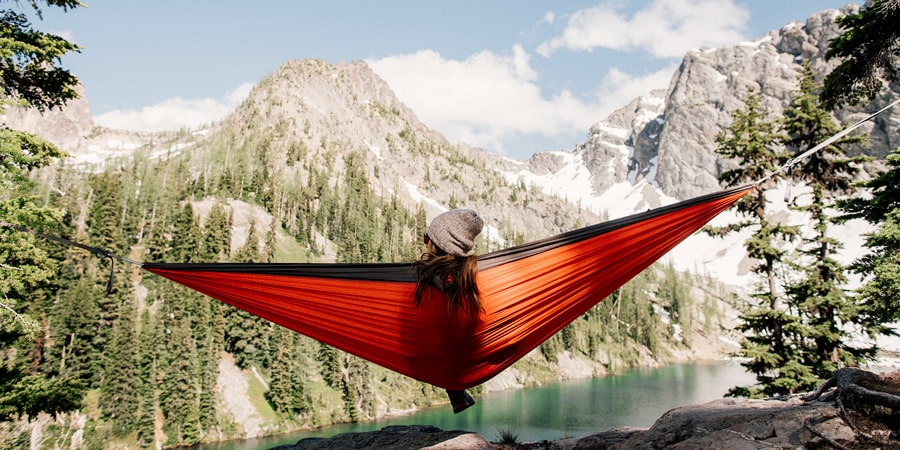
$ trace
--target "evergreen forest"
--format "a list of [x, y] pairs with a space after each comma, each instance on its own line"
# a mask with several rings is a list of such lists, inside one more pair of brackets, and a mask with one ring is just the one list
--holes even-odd
[[[394, 373], [148, 273], [128, 262], [398, 262], [419, 259], [427, 217], [423, 204], [409, 205], [381, 189], [365, 148], [347, 148], [339, 138], [312, 140], [305, 124], [245, 121], [242, 127], [219, 127], [202, 136], [186, 131], [160, 135], [157, 143], [96, 166], [70, 164], [64, 150], [33, 134], [7, 128], [0, 130], [0, 370], [0, 448], [28, 446], [31, 423], [44, 421], [44, 448], [66, 447], [77, 430], [86, 448], [184, 446], [242, 437], [245, 432], [219, 389], [226, 374], [239, 372], [249, 383], [250, 402], [263, 416], [262, 433], [272, 434], [335, 423], [374, 420], [386, 411], [436, 406], [446, 402], [443, 390]], [[643, 272], [513, 366], [533, 383], [559, 378], [559, 356], [567, 352], [610, 372], [650, 362], [663, 364], [702, 338], [722, 336], [726, 308], [740, 310], [741, 358], [759, 384], [734, 387], [732, 395], [767, 396], [812, 390], [838, 368], [865, 364], [879, 354], [874, 340], [857, 340], [896, 333], [890, 324], [900, 319], [896, 302], [900, 276], [900, 148], [875, 166], [865, 157], [847, 155], [843, 148], [864, 138], [855, 133], [792, 167], [789, 179], [806, 187], [792, 207], [809, 218], [806, 229], [784, 224], [768, 213], [762, 189], [736, 206], [743, 221], [730, 227], [706, 229], [715, 236], [750, 229], [746, 249], [759, 282], [747, 298], [705, 275], [681, 272], [662, 262]], [[829, 108], [870, 96], [871, 92], [828, 94], [836, 82], [803, 66], [795, 96], [780, 118], [762, 112], [756, 91], [746, 91], [744, 108], [733, 112], [732, 125], [717, 135], [718, 153], [737, 162], [739, 168], [721, 173], [722, 186], [737, 185], [775, 173], [798, 155], [846, 126], [835, 122]], [[56, 108], [74, 97], [75, 78], [59, 65], [59, 55], [79, 49], [62, 38], [34, 30], [23, 17], [10, 10], [0, 20], [4, 35], [20, 39], [3, 61], [3, 108]], [[471, 170], [487, 169], [460, 149], [404, 127], [389, 140], [412, 153], [448, 155], [452, 164]], [[842, 244], [827, 232], [836, 223], [854, 219], [867, 220], [875, 230], [866, 236], [867, 256], [845, 267], [834, 259]], [[500, 239], [477, 242], [481, 252], [531, 239], [530, 231], [502, 225]], [[485, 200], [484, 189], [457, 184], [450, 207]], [[535, 192], [499, 181], [509, 193], [510, 208], [541, 200]], [[845, 19], [848, 28], [880, 19], [866, 8], [859, 16]], [[45, 7], [77, 8], [75, 0], [46, 0]], [[93, 252], [46, 237], [59, 237], [106, 252]], [[851, 275], [864, 280], [856, 291], [845, 288]], [[876, 168], [871, 179], [858, 176], [862, 167]], [[567, 227], [579, 227], [578, 219], [564, 217]], [[377, 104], [375, 114], [396, 115]]]

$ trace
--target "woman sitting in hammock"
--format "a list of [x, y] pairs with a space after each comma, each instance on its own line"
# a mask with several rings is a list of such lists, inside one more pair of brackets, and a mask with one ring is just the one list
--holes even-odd
[[[427, 250], [418, 261], [418, 280], [415, 293], [415, 303], [417, 307], [429, 299], [434, 286], [442, 295], [447, 303], [447, 309], [463, 313], [474, 321], [482, 309], [477, 282], [478, 258], [472, 251], [476, 238], [483, 229], [483, 221], [476, 212], [466, 209], [457, 209], [442, 213], [433, 219], [423, 239]], [[476, 401], [464, 390], [446, 390], [455, 414], [473, 405]]]

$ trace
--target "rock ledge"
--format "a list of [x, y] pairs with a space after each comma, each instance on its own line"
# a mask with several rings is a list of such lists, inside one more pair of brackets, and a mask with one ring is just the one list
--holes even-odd
[[866, 430], [865, 436], [853, 430], [841, 416], [840, 409], [832, 402], [805, 402], [797, 396], [784, 400], [772, 400], [722, 399], [703, 404], [680, 407], [665, 413], [651, 428], [624, 428], [611, 430], [579, 438], [508, 445], [490, 442], [476, 433], [458, 430], [447, 431], [428, 425], [391, 426], [372, 432], [343, 434], [328, 438], [307, 438], [292, 445], [277, 447], [278, 450], [387, 449], [403, 450], [412, 449], [510, 450], [515, 449], [534, 450], [538, 449], [555, 450], [607, 449], [612, 450], [644, 448], [665, 449], [697, 449], [830, 448], [860, 449], [871, 448], [873, 438], [877, 439], [877, 446], [882, 449], [900, 449], [897, 431], [892, 431], [886, 426], [877, 426]]

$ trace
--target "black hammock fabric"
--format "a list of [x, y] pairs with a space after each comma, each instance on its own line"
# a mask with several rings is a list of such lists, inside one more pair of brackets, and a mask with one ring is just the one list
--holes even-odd
[[482, 294], [483, 311], [474, 319], [459, 312], [449, 311], [439, 294], [417, 307], [413, 302], [417, 274], [414, 263], [334, 264], [253, 264], [233, 263], [199, 264], [143, 263], [142, 268], [243, 310], [412, 378], [448, 389], [463, 389], [478, 385], [501, 372], [621, 286], [753, 189], [750, 185], [711, 194], [484, 255], [479, 258], [478, 284]]

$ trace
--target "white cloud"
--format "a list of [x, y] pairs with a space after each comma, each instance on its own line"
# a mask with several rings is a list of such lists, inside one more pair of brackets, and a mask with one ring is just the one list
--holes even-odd
[[549, 11], [544, 14], [544, 15], [539, 23], [543, 23], [550, 24], [554, 23], [555, 19], [555, 14], [553, 11]]
[[513, 55], [512, 62], [515, 72], [515, 77], [518, 79], [531, 82], [536, 81], [538, 77], [537, 73], [531, 68], [530, 61], [530, 55], [520, 46], [516, 45], [513, 50]]
[[172, 131], [184, 128], [196, 128], [223, 119], [245, 98], [253, 88], [252, 84], [246, 83], [227, 93], [224, 99], [209, 98], [195, 99], [183, 99], [178, 97], [136, 110], [116, 110], [97, 115], [93, 118], [97, 124], [108, 128], [144, 132]]
[[226, 93], [226, 101], [234, 107], [240, 104], [243, 100], [247, 98], [255, 86], [255, 84], [251, 83], [245, 83]]
[[484, 50], [462, 61], [446, 59], [436, 52], [428, 50], [367, 61], [374, 71], [388, 83], [398, 98], [411, 108], [426, 125], [440, 131], [452, 142], [462, 142], [504, 153], [504, 142], [515, 136], [526, 134], [557, 136], [569, 133], [574, 129], [585, 130], [600, 117], [595, 105], [587, 104], [568, 91], [563, 91], [549, 98], [544, 96], [536, 82], [538, 75], [530, 65], [529, 54], [519, 46], [515, 46], [511, 55], [499, 55]]
[[666, 89], [677, 68], [676, 66], [669, 66], [649, 74], [637, 77], [632, 76], [614, 68], [607, 72], [596, 93], [601, 109], [605, 111], [604, 116], [626, 105], [635, 99], [646, 94], [653, 89]]
[[561, 35], [543, 43], [536, 50], [543, 56], [548, 57], [557, 50], [589, 51], [595, 48], [605, 48], [624, 51], [642, 49], [657, 57], [667, 58], [683, 56], [686, 51], [704, 46], [710, 46], [743, 40], [750, 14], [746, 9], [734, 4], [732, 0], [655, 0], [629, 18], [619, 14], [621, 4], [609, 2], [593, 7], [580, 10], [570, 16], [565, 29]]

